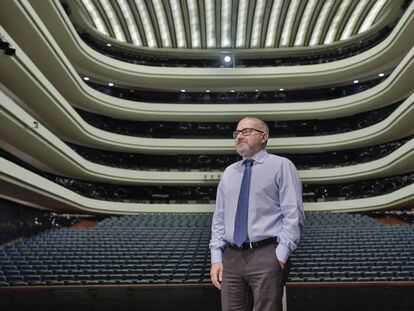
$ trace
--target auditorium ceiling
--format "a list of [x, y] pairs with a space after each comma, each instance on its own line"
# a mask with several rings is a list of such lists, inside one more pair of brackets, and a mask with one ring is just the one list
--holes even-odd
[[304, 47], [316, 47], [358, 38], [394, 23], [401, 10], [401, 5], [407, 1], [400, 0], [240, 0], [72, 0], [61, 0], [72, 13], [71, 19], [78, 29], [110, 37], [121, 42], [139, 47], [195, 50], [204, 49], [262, 49]]

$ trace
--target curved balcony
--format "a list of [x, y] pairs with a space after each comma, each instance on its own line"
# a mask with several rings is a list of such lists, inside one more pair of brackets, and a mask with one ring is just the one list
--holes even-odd
[[[9, 150], [17, 150], [21, 157], [31, 160], [40, 169], [66, 176], [100, 182], [105, 182], [125, 184], [141, 184], [164, 185], [176, 184], [185, 185], [216, 184], [221, 176], [221, 171], [209, 172], [170, 172], [131, 170], [111, 167], [91, 162], [83, 158], [69, 147], [50, 131], [15, 104], [7, 97], [2, 94], [0, 102], [2, 107], [0, 127], [4, 132], [2, 139], [7, 145]], [[306, 170], [300, 172], [302, 178], [305, 183], [332, 183], [336, 181], [347, 182], [356, 180], [382, 177], [410, 172], [413, 168], [411, 163], [414, 163], [414, 140], [411, 140], [392, 153], [382, 158], [366, 163], [337, 168]], [[181, 140], [174, 138], [171, 143], [176, 146]], [[312, 137], [313, 141], [324, 137]], [[214, 145], [213, 140], [204, 139]], [[329, 135], [336, 136], [345, 134]], [[353, 140], [357, 139], [354, 135]]]
[[[114, 215], [119, 214], [123, 215], [144, 212], [192, 212], [196, 213], [203, 212], [212, 212], [215, 204], [182, 203], [134, 203], [118, 202], [87, 198], [32, 172], [0, 157], [0, 195], [10, 200], [18, 200], [19, 202], [56, 211], [82, 213], [82, 212], [93, 213], [110, 214]], [[350, 212], [389, 209], [397, 206], [401, 208], [409, 206], [414, 203], [414, 184], [411, 184], [383, 195], [363, 198], [337, 201], [313, 202], [305, 202], [304, 207], [305, 211], [325, 211]]]

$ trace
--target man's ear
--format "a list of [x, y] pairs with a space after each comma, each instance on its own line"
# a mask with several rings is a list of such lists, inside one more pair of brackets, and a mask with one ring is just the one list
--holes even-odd
[[268, 134], [266, 133], [262, 133], [262, 137], [261, 142], [263, 143], [267, 141], [268, 139]]

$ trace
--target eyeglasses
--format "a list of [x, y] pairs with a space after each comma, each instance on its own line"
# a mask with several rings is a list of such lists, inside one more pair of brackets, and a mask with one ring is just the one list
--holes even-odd
[[261, 132], [259, 133], [264, 133], [264, 131], [259, 130], [252, 128], [245, 128], [241, 130], [237, 130], [233, 132], [233, 138], [237, 138], [238, 134], [241, 133], [242, 133], [243, 136], [250, 136], [252, 132], [252, 131]]

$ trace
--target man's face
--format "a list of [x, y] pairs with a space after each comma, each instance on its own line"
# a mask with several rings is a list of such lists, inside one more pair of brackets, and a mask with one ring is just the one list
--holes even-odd
[[[236, 150], [238, 154], [244, 157], [250, 158], [259, 151], [261, 150], [264, 143], [267, 140], [268, 134], [255, 131], [252, 131], [249, 136], [244, 136], [240, 132], [235, 139], [235, 144]], [[259, 123], [253, 119], [243, 119], [238, 123], [237, 130], [242, 130], [246, 128], [253, 128], [258, 130], [262, 130]]]

